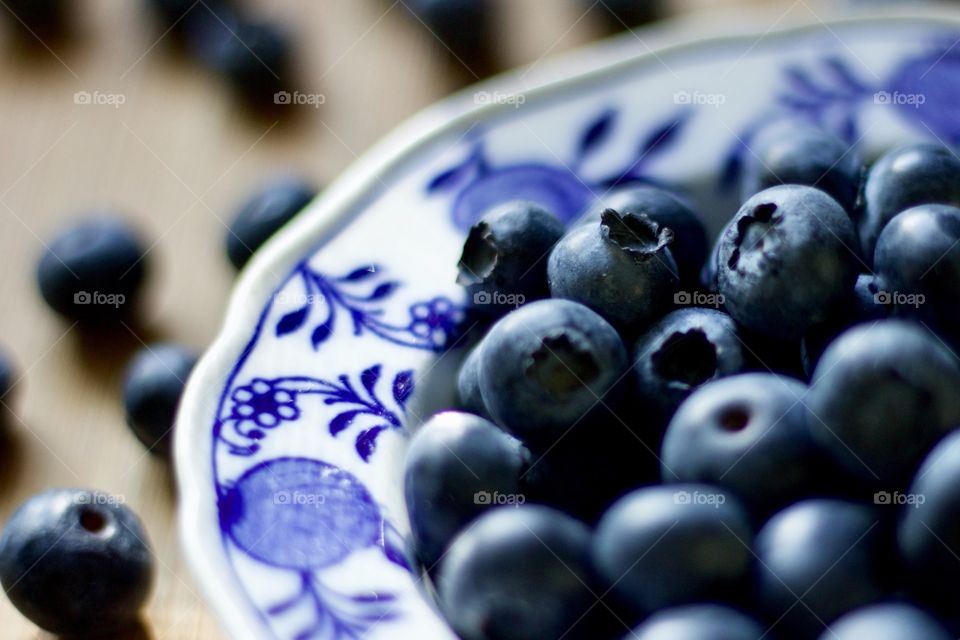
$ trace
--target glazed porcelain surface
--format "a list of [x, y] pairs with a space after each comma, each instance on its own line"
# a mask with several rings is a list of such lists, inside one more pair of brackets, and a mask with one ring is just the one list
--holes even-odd
[[521, 72], [469, 90], [421, 114], [360, 161], [263, 250], [240, 278], [221, 334], [191, 378], [179, 418], [176, 451], [184, 549], [207, 596], [233, 638], [342, 640], [455, 637], [431, 605], [419, 573], [405, 559], [407, 524], [402, 493], [402, 465], [407, 435], [432, 409], [449, 403], [449, 389], [464, 332], [463, 295], [454, 281], [464, 233], [492, 204], [518, 198], [537, 201], [570, 222], [591, 202], [621, 184], [643, 182], [665, 185], [688, 195], [714, 234], [737, 209], [736, 181], [756, 129], [779, 117], [807, 119], [837, 132], [867, 158], [896, 143], [917, 138], [960, 144], [960, 23], [921, 19], [847, 21], [770, 34], [713, 39], [652, 52], [630, 35], [562, 59], [535, 77]]

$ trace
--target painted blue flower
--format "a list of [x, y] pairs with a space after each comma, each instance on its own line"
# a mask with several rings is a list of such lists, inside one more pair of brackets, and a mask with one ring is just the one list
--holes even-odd
[[299, 418], [300, 411], [296, 404], [295, 394], [289, 390], [277, 386], [276, 381], [255, 378], [249, 384], [238, 387], [231, 396], [234, 403], [231, 416], [236, 422], [236, 429], [247, 432], [250, 437], [256, 437], [253, 431], [247, 431], [246, 426], [272, 429], [284, 421], [293, 421]]
[[952, 44], [948, 47], [938, 47], [921, 56], [903, 60], [886, 83], [885, 93], [881, 94], [908, 121], [920, 124], [919, 129], [924, 133], [933, 133], [946, 142], [955, 144], [960, 143], [960, 121], [957, 117], [957, 106], [960, 102], [960, 52]]
[[410, 333], [425, 340], [439, 349], [448, 345], [451, 341], [451, 337], [456, 335], [463, 320], [463, 310], [445, 297], [436, 297], [429, 301], [416, 303], [410, 306], [411, 321], [409, 327]]

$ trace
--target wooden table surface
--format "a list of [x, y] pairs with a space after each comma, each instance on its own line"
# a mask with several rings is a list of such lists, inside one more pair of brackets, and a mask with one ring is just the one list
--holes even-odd
[[[127, 357], [145, 341], [174, 340], [202, 350], [217, 333], [234, 276], [222, 252], [225, 220], [248, 189], [277, 168], [291, 167], [324, 184], [402, 119], [475, 77], [469, 69], [452, 70], [431, 35], [394, 0], [251, 0], [251, 11], [282, 23], [294, 35], [303, 87], [324, 94], [326, 103], [290, 122], [250, 117], [217, 79], [175, 52], [135, 0], [67, 0], [75, 8], [76, 34], [67, 42], [18, 45], [7, 29], [0, 30], [0, 268], [0, 346], [15, 359], [23, 376], [8, 403], [12, 409], [0, 454], [0, 519], [33, 493], [49, 487], [80, 486], [115, 493], [142, 516], [157, 554], [157, 581], [139, 637], [161, 639], [223, 637], [182, 559], [175, 523], [175, 490], [167, 467], [146, 453], [124, 425], [119, 397], [119, 376]], [[48, 312], [35, 290], [34, 268], [45, 239], [79, 211], [100, 206], [126, 211], [151, 244], [148, 300], [141, 324], [106, 336], [90, 336]], [[602, 36], [602, 22], [583, 0], [498, 0], [498, 51], [503, 67], [527, 64]], [[814, 1], [687, 0], [673, 3], [675, 13], [761, 5], [772, 25], [813, 18]], [[0, 597], [0, 636], [13, 639], [46, 637]], [[77, 90], [124, 96], [121, 106], [76, 104]]]

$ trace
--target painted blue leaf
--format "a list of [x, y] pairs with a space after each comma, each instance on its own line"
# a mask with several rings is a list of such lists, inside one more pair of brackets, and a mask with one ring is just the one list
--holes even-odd
[[331, 314], [327, 321], [315, 327], [311, 335], [311, 341], [314, 348], [316, 348], [328, 339], [332, 332], [333, 319], [333, 315]]
[[381, 375], [381, 365], [373, 365], [361, 373], [360, 378], [361, 382], [371, 398], [375, 398], [375, 387]]
[[371, 264], [356, 269], [339, 279], [342, 281], [361, 281], [375, 275], [378, 269], [376, 265]]
[[281, 614], [297, 605], [302, 601], [301, 594], [298, 593], [296, 596], [285, 601], [283, 601], [267, 609], [267, 613], [272, 616], [275, 616]]
[[825, 95], [824, 91], [811, 80], [805, 70], [796, 66], [788, 66], [784, 71], [784, 75], [791, 90], [801, 95], [806, 95], [814, 97], [822, 97]]
[[411, 566], [407, 557], [402, 548], [389, 542], [386, 542], [383, 547], [384, 552], [387, 559], [402, 568], [408, 571], [411, 571]]
[[392, 391], [394, 399], [399, 406], [405, 407], [407, 401], [411, 395], [414, 389], [414, 378], [412, 369], [399, 372], [394, 379]]
[[642, 141], [638, 153], [639, 161], [638, 159], [637, 166], [641, 164], [642, 160], [647, 154], [664, 149], [675, 141], [692, 113], [692, 111], [685, 108], [678, 113], [672, 118], [655, 129], [646, 137]]
[[474, 164], [472, 158], [459, 165], [453, 167], [435, 176], [428, 184], [426, 189], [428, 193], [433, 193], [453, 187], [463, 179], [466, 174], [474, 168]]
[[840, 137], [849, 144], [856, 142], [859, 136], [857, 122], [855, 113], [852, 112], [847, 114], [842, 123], [840, 131]]
[[394, 281], [390, 281], [381, 284], [365, 299], [369, 301], [379, 300], [388, 296], [399, 287], [399, 283]]
[[830, 56], [825, 61], [826, 66], [839, 81], [853, 94], [858, 94], [867, 91], [867, 87], [857, 78], [854, 75], [852, 71], [847, 64], [842, 58], [835, 56]]
[[611, 130], [617, 116], [617, 111], [613, 109], [609, 109], [601, 113], [584, 132], [579, 142], [578, 149], [578, 157], [584, 157], [592, 151], [605, 140]]
[[386, 427], [382, 425], [378, 425], [362, 432], [357, 437], [355, 447], [357, 452], [366, 463], [372, 454], [376, 446], [376, 440], [378, 436]]
[[349, 427], [358, 414], [363, 413], [363, 410], [355, 410], [342, 413], [336, 416], [329, 424], [329, 431], [332, 436], [336, 436], [341, 432]]
[[307, 305], [299, 309], [285, 315], [278, 321], [275, 329], [277, 337], [281, 337], [298, 329], [302, 326], [306, 319], [311, 307]]
[[381, 614], [372, 614], [363, 616], [364, 621], [372, 623], [381, 623], [385, 621], [390, 621], [399, 618], [399, 613], [396, 611], [388, 611]]

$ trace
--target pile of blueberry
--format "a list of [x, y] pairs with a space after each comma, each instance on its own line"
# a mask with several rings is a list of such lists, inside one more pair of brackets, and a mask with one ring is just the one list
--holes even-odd
[[[121, 633], [135, 623], [150, 591], [154, 572], [152, 553], [145, 530], [138, 517], [116, 496], [79, 489], [54, 489], [29, 498], [5, 523], [0, 543], [0, 583], [13, 604], [40, 628], [62, 635]], [[143, 286], [147, 275], [147, 245], [121, 215], [105, 211], [89, 212], [47, 242], [37, 268], [38, 289], [50, 308], [85, 331], [125, 332], [120, 323], [136, 323]], [[123, 378], [122, 400], [128, 426], [149, 452], [169, 461], [175, 417], [185, 383], [198, 359], [194, 350], [177, 344], [157, 343], [145, 346], [130, 360]], [[317, 192], [307, 181], [283, 175], [266, 183], [240, 206], [226, 235], [225, 254], [238, 270], [269, 237], [304, 208]], [[7, 409], [19, 380], [13, 363], [0, 352], [0, 406]]]
[[492, 210], [468, 232], [458, 270], [480, 329], [458, 372], [458, 406], [432, 416], [412, 437], [405, 464], [405, 492], [416, 556], [436, 588], [438, 605], [464, 640], [627, 639], [947, 640], [960, 635], [960, 429], [960, 207], [960, 161], [951, 150], [925, 142], [894, 149], [865, 169], [851, 147], [824, 131], [793, 122], [772, 125], [756, 137], [742, 183], [743, 204], [709, 249], [704, 228], [683, 197], [650, 185], [626, 185], [603, 197], [567, 230], [549, 211], [529, 202], [512, 202]]

